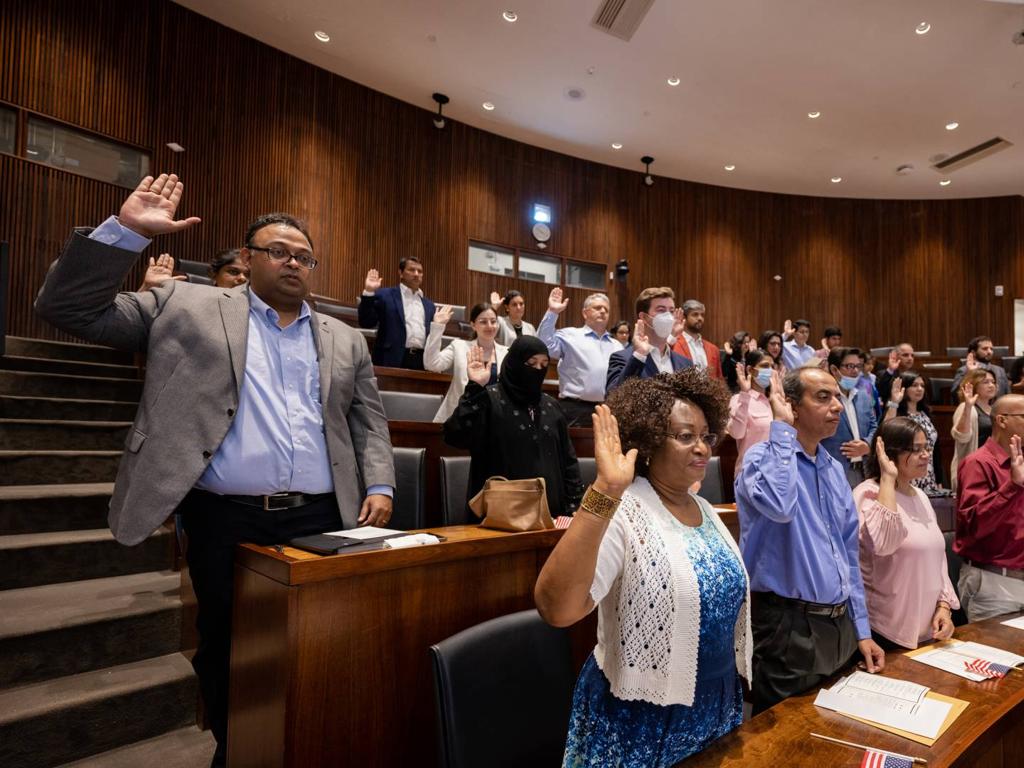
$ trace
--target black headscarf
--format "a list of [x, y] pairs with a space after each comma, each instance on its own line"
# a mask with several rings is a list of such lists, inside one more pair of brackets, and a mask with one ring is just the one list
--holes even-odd
[[536, 369], [526, 363], [532, 357], [539, 354], [548, 355], [548, 348], [538, 337], [525, 335], [516, 339], [510, 347], [502, 363], [498, 383], [505, 395], [514, 403], [527, 406], [536, 406], [540, 401], [543, 383], [548, 368]]

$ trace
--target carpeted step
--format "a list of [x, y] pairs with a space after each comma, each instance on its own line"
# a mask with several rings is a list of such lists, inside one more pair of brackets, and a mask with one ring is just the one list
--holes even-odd
[[209, 765], [216, 747], [216, 743], [210, 731], [202, 731], [195, 725], [156, 737], [67, 764], [61, 768], [138, 768], [142, 766], [158, 766], [162, 768], [205, 768]]
[[131, 547], [116, 542], [108, 529], [8, 535], [0, 537], [0, 590], [13, 589], [169, 569], [173, 563], [173, 535], [167, 528], [161, 527], [143, 542]]
[[129, 379], [5, 370], [0, 370], [0, 394], [8, 394], [39, 397], [81, 398], [138, 402], [142, 391], [142, 381]]
[[13, 356], [9, 354], [0, 358], [0, 369], [63, 374], [78, 376], [90, 376], [104, 378], [139, 379], [139, 372], [137, 367], [130, 365], [119, 365], [79, 361], [73, 361], [44, 358]]
[[7, 336], [5, 354], [14, 356], [37, 357], [125, 365], [131, 365], [133, 361], [133, 353], [100, 346], [77, 343], [62, 342], [13, 336]]
[[162, 571], [17, 589], [0, 592], [0, 689], [172, 653], [179, 650], [181, 622], [180, 572]]
[[0, 450], [117, 450], [122, 449], [132, 422], [78, 421], [31, 419], [0, 419]]
[[113, 483], [86, 483], [82, 484], [63, 484], [0, 486], [0, 535], [19, 534], [103, 528], [106, 524], [110, 498], [113, 491]]
[[137, 408], [137, 402], [102, 400], [36, 397], [20, 395], [0, 395], [0, 418], [87, 421], [133, 421]]
[[14, 451], [0, 450], [0, 477], [5, 485], [42, 485], [54, 483], [83, 483], [112, 482], [115, 478], [122, 451], [94, 451], [22, 450]]
[[194, 724], [197, 687], [190, 663], [181, 653], [174, 653], [149, 659], [0, 691], [0, 764], [6, 768], [48, 768], [156, 736]]

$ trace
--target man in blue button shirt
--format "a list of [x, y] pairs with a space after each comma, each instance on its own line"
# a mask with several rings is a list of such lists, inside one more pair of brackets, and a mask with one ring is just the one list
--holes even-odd
[[837, 430], [843, 408], [835, 378], [817, 368], [803, 368], [788, 372], [784, 379], [774, 372], [770, 393], [773, 416], [769, 439], [748, 449], [735, 481], [735, 493], [741, 530], [740, 546], [750, 578], [752, 627], [754, 638], [752, 697], [756, 713], [790, 696], [807, 691], [841, 669], [859, 649], [869, 673], [884, 668], [884, 651], [872, 640], [859, 565], [858, 516], [843, 468], [819, 443]]
[[36, 310], [54, 325], [89, 341], [148, 353], [147, 373], [137, 417], [127, 440], [110, 504], [109, 523], [118, 541], [131, 545], [144, 540], [174, 512], [180, 513], [189, 541], [187, 555], [198, 611], [199, 646], [193, 660], [217, 746], [212, 765], [225, 764], [234, 551], [238, 543], [277, 544], [303, 535], [389, 521], [395, 482], [390, 438], [365, 339], [355, 330], [334, 319], [314, 315], [305, 300], [317, 261], [306, 225], [286, 214], [268, 214], [249, 225], [241, 255], [250, 272], [250, 283], [226, 290], [169, 280], [145, 293], [117, 292], [151, 238], [199, 224], [199, 218], [174, 220], [183, 189], [176, 176], [145, 177], [115, 216], [91, 231], [76, 231], [51, 269], [36, 301]]

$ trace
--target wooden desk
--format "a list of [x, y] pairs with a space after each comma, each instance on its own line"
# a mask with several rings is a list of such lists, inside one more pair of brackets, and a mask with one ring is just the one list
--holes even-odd
[[[817, 691], [791, 698], [760, 714], [701, 753], [679, 763], [680, 768], [784, 766], [826, 766], [830, 768], [859, 767], [864, 752], [809, 737], [812, 732], [928, 759], [928, 768], [1018, 768], [1024, 764], [1024, 672], [1011, 672], [1005, 679], [975, 683], [906, 658], [901, 654], [889, 653], [884, 674], [926, 685], [936, 692], [971, 702], [968, 707], [931, 749], [812, 705]], [[1000, 625], [1010, 615], [957, 628], [956, 638], [976, 641], [1019, 652], [1024, 644], [1024, 632]]]
[[[428, 646], [487, 619], [533, 607], [533, 588], [541, 566], [563, 532], [558, 530], [513, 534], [462, 526], [434, 530], [449, 538], [442, 544], [401, 550], [386, 550], [322, 557], [286, 547], [281, 554], [272, 548], [243, 545], [237, 555], [232, 645], [229, 734], [230, 766], [430, 766], [436, 763], [435, 707]], [[593, 620], [576, 625], [584, 655], [592, 649], [596, 625]]]
[[[373, 366], [379, 390], [383, 391], [408, 392], [428, 394], [445, 395], [448, 391], [451, 381], [451, 374], [411, 370], [400, 368], [381, 366]], [[546, 379], [543, 386], [544, 392], [557, 398], [558, 390], [557, 380]]]

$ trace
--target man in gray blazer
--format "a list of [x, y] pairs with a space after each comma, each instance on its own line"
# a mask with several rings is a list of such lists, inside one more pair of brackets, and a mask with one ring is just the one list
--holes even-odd
[[49, 272], [35, 303], [37, 311], [54, 325], [90, 342], [149, 353], [141, 403], [118, 471], [108, 521], [118, 541], [131, 545], [141, 542], [177, 510], [189, 538], [187, 556], [198, 605], [199, 648], [193, 661], [218, 747], [213, 766], [226, 760], [227, 701], [234, 549], [239, 542], [281, 543], [297, 536], [363, 525], [386, 524], [390, 518], [395, 480], [389, 433], [365, 340], [359, 332], [331, 318], [315, 315], [306, 304], [310, 275], [317, 263], [305, 224], [283, 213], [258, 218], [248, 229], [241, 259], [250, 267], [251, 282], [228, 290], [169, 280], [148, 292], [117, 292], [151, 237], [183, 230], [200, 219], [174, 220], [183, 189], [176, 176], [146, 177], [114, 216], [92, 231], [76, 230]]

